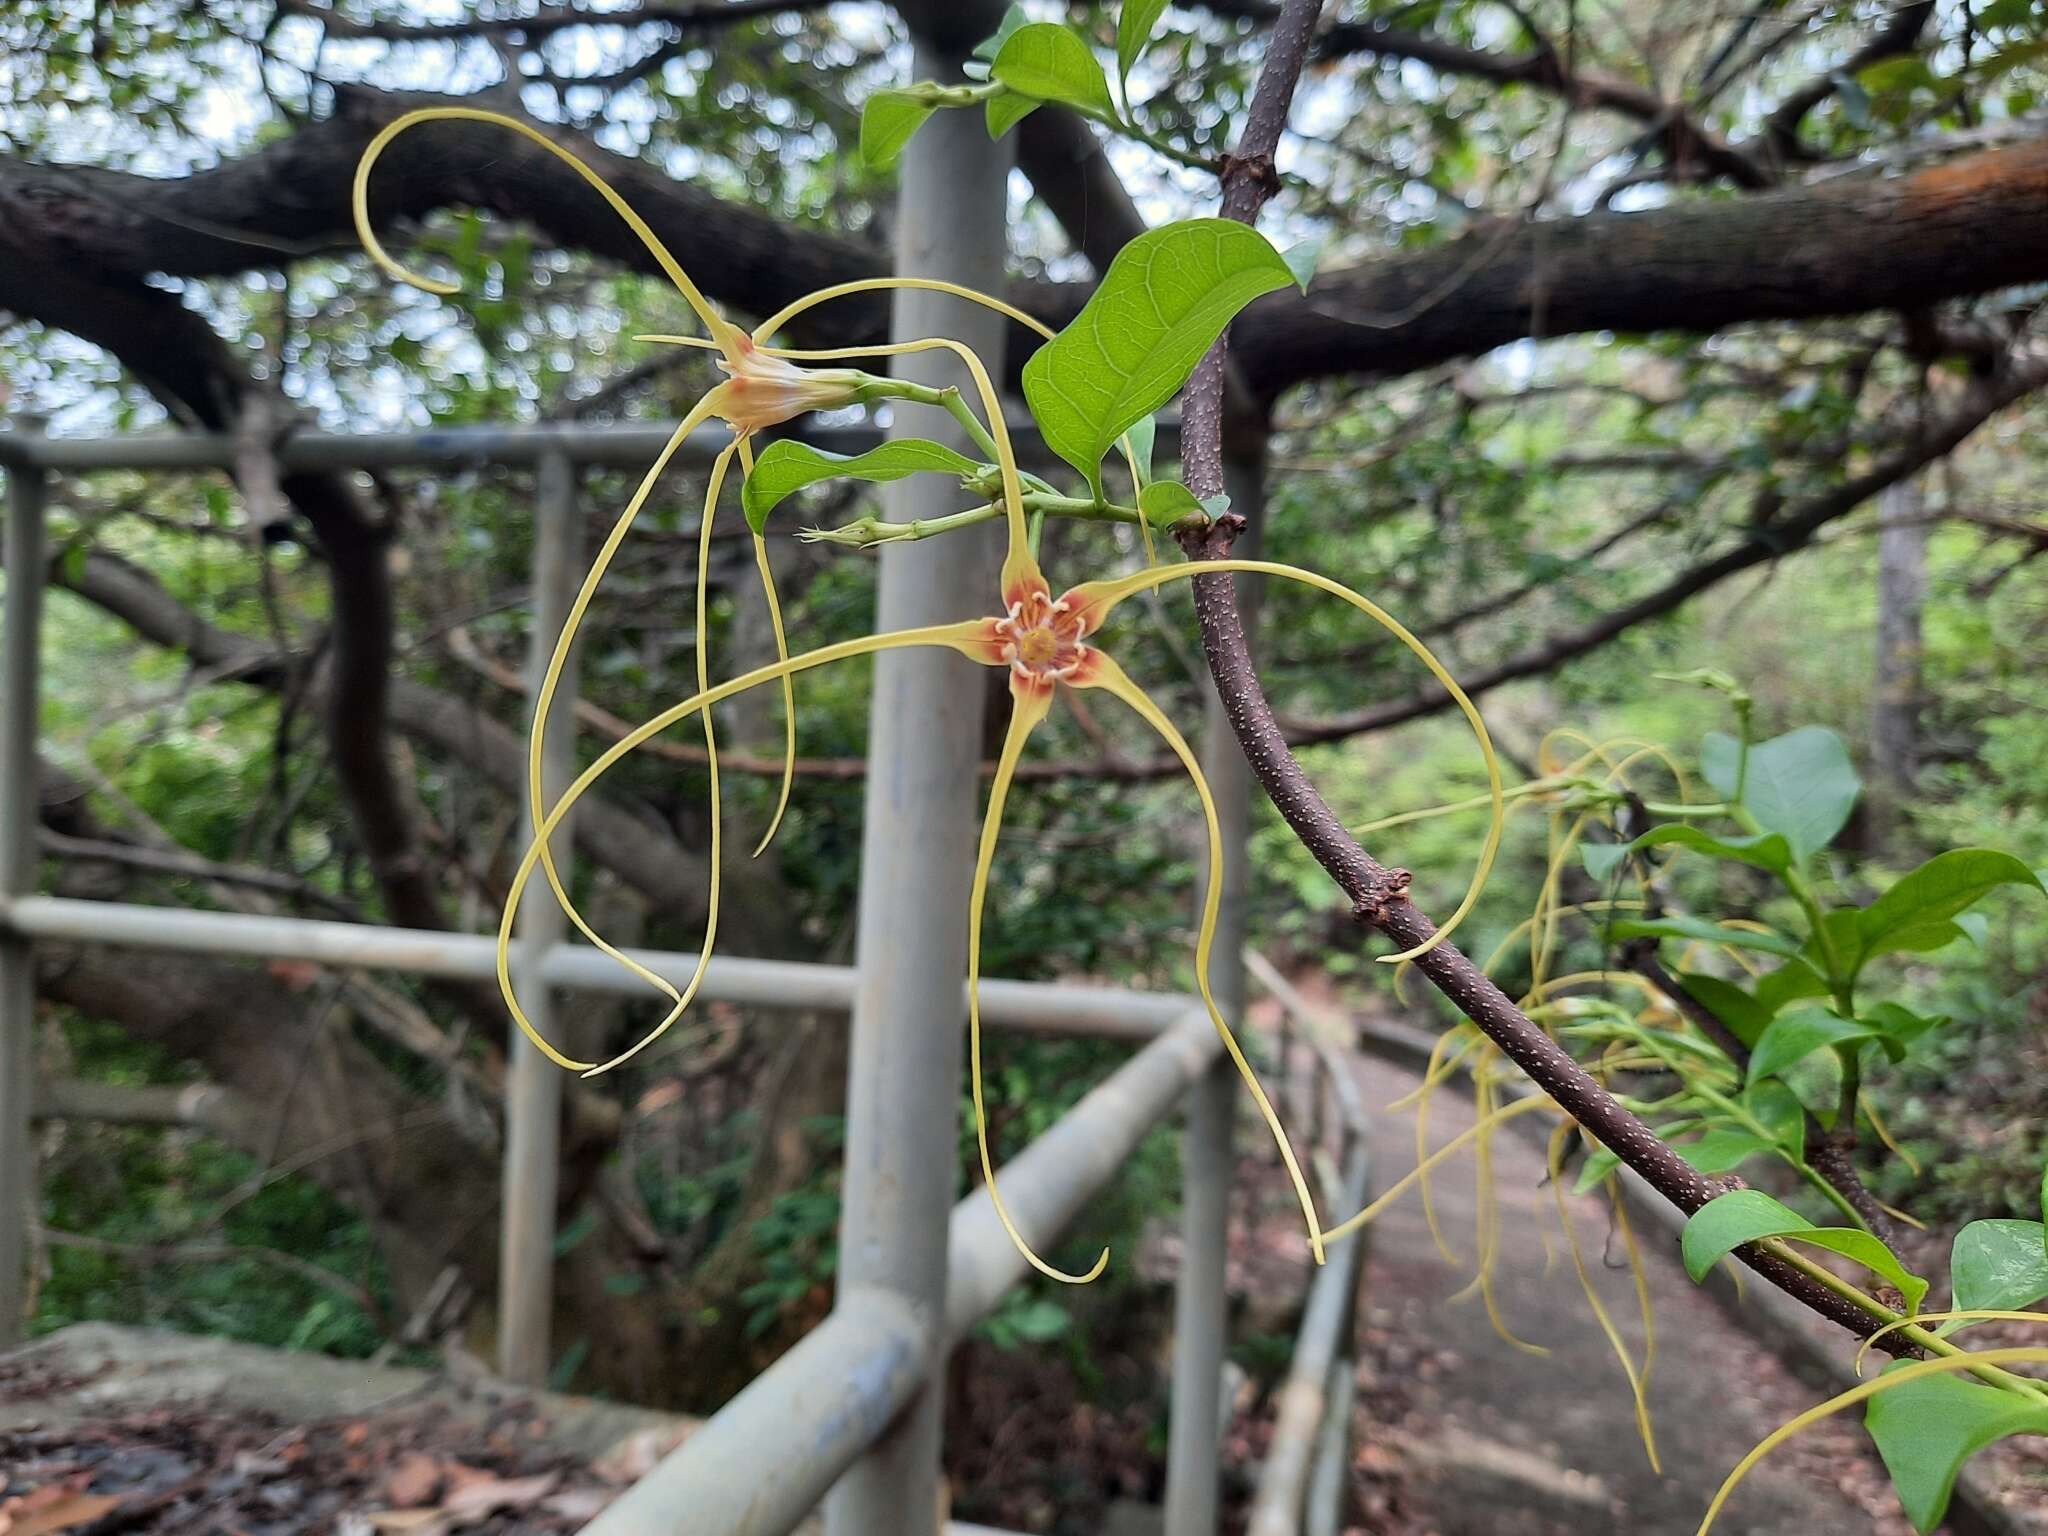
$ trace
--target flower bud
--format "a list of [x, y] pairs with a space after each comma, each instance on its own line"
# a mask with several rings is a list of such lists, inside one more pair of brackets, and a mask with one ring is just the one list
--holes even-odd
[[730, 346], [730, 355], [718, 357], [718, 366], [730, 376], [706, 397], [707, 404], [741, 436], [774, 426], [809, 412], [841, 408], [858, 402], [870, 376], [854, 369], [808, 369], [767, 354], [742, 333]]

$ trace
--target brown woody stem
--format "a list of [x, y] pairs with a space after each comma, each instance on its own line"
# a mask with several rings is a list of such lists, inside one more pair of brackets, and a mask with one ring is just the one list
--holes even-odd
[[[1348, 897], [1359, 920], [1406, 950], [1430, 941], [1436, 927], [1407, 897], [1408, 873], [1381, 865], [1346, 832], [1290, 751], [1249, 657], [1232, 578], [1214, 575], [1192, 582], [1207, 661], [1233, 729], [1254, 773], [1292, 830]], [[1452, 944], [1443, 942], [1414, 961], [1417, 968], [1572, 1118], [1677, 1207], [1689, 1215], [1731, 1186], [1699, 1174], [1613, 1097]], [[1274, 160], [1322, 0], [1283, 0], [1237, 151], [1225, 160], [1221, 215], [1250, 225], [1277, 187]], [[1186, 482], [1199, 498], [1222, 491], [1222, 414], [1227, 332], [1196, 367], [1183, 401], [1182, 450]], [[1747, 1265], [1811, 1308], [1861, 1335], [1873, 1326], [1865, 1311], [1779, 1260], [1752, 1247], [1740, 1251]], [[1185, 531], [1179, 540], [1192, 559], [1221, 559], [1244, 526], [1242, 519], [1225, 516], [1206, 529]], [[1915, 1348], [1889, 1335], [1879, 1345], [1909, 1355]]]

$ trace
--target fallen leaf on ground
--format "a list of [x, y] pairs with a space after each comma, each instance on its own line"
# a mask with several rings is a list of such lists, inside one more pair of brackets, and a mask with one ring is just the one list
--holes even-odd
[[94, 1522], [119, 1506], [122, 1501], [119, 1496], [92, 1494], [58, 1486], [0, 1504], [0, 1536], [45, 1536]]
[[530, 1477], [510, 1479], [485, 1474], [458, 1483], [447, 1491], [439, 1507], [453, 1523], [466, 1523], [481, 1520], [501, 1510], [528, 1508], [552, 1492], [559, 1481], [559, 1473], [550, 1472]]
[[452, 1523], [444, 1512], [438, 1509], [413, 1509], [376, 1511], [369, 1512], [362, 1517], [365, 1524], [372, 1530], [390, 1536], [439, 1536], [450, 1529]]
[[411, 1451], [404, 1454], [387, 1475], [383, 1487], [383, 1498], [400, 1509], [431, 1504], [444, 1482], [444, 1466], [439, 1460], [418, 1451]]
[[660, 1460], [683, 1443], [690, 1432], [689, 1425], [667, 1429], [652, 1427], [634, 1432], [617, 1443], [590, 1467], [592, 1474], [609, 1482], [620, 1484], [635, 1482], [649, 1474]]
[[613, 1489], [581, 1488], [567, 1490], [554, 1494], [542, 1501], [540, 1508], [547, 1513], [582, 1524], [594, 1518], [618, 1496]]

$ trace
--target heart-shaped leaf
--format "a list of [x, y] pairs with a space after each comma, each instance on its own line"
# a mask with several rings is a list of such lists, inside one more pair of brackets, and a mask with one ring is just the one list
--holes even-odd
[[1821, 1009], [1803, 1009], [1775, 1017], [1756, 1042], [1748, 1067], [1748, 1079], [1752, 1082], [1783, 1074], [1789, 1067], [1821, 1048], [1857, 1044], [1879, 1037], [1880, 1032], [1867, 1023], [1845, 1019]]
[[1038, 23], [1021, 26], [1003, 42], [991, 66], [992, 78], [1018, 93], [1042, 102], [1060, 102], [1093, 116], [1114, 120], [1115, 110], [1104, 71], [1087, 42], [1067, 26], [1050, 23]]
[[1865, 1422], [1915, 1530], [1925, 1536], [1939, 1526], [1946, 1512], [1960, 1467], [1974, 1454], [2001, 1439], [2020, 1433], [2048, 1433], [2048, 1408], [2010, 1392], [1945, 1375], [1933, 1375], [1881, 1391], [1869, 1399]]
[[1721, 732], [1708, 733], [1702, 748], [1702, 774], [1724, 799], [1741, 801], [1764, 829], [1781, 834], [1801, 862], [1829, 844], [1846, 823], [1862, 787], [1840, 736], [1822, 727], [1806, 727], [1750, 747], [1745, 764], [1737, 740]]
[[1957, 1310], [2014, 1310], [2030, 1307], [2048, 1295], [2048, 1230], [2042, 1222], [2002, 1219], [1972, 1221], [1958, 1232], [1952, 1245], [1951, 1274]]
[[1120, 434], [1170, 400], [1182, 387], [1202, 356], [1244, 305], [1293, 281], [1285, 262], [1262, 234], [1232, 220], [1204, 219], [1175, 223], [1139, 236], [1117, 253], [1100, 285], [1075, 320], [1027, 361], [1022, 372], [1025, 397], [1049, 447], [1083, 474], [1095, 494], [1101, 494], [1100, 460]]
[[1682, 1254], [1688, 1273], [1696, 1283], [1735, 1248], [1764, 1239], [1780, 1238], [1840, 1253], [1895, 1286], [1905, 1300], [1907, 1313], [1916, 1313], [1928, 1289], [1928, 1281], [1907, 1271], [1887, 1246], [1871, 1234], [1852, 1228], [1818, 1228], [1761, 1191], [1743, 1188], [1715, 1198], [1693, 1214], [1682, 1233]]
[[882, 169], [894, 164], [910, 140], [935, 109], [935, 104], [909, 92], [885, 89], [868, 97], [862, 108], [860, 124], [860, 149], [863, 160], [872, 168]]
[[919, 472], [936, 472], [965, 477], [981, 473], [984, 467], [942, 444], [920, 439], [895, 439], [856, 456], [837, 455], [788, 438], [772, 442], [758, 459], [742, 490], [742, 504], [749, 527], [759, 534], [775, 507], [790, 496], [816, 482], [836, 478], [850, 478], [875, 483], [894, 481]]
[[1305, 293], [1309, 289], [1320, 262], [1324, 243], [1318, 240], [1299, 242], [1282, 253], [1298, 287]]

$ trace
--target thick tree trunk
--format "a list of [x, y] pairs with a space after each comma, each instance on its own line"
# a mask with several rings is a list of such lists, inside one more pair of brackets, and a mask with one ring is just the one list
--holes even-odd
[[1870, 840], [1873, 852], [1890, 852], [1904, 839], [1904, 811], [1915, 786], [1921, 752], [1922, 660], [1922, 615], [1927, 586], [1926, 557], [1928, 529], [1920, 480], [1900, 480], [1879, 497], [1878, 574], [1875, 677], [1871, 713]]

